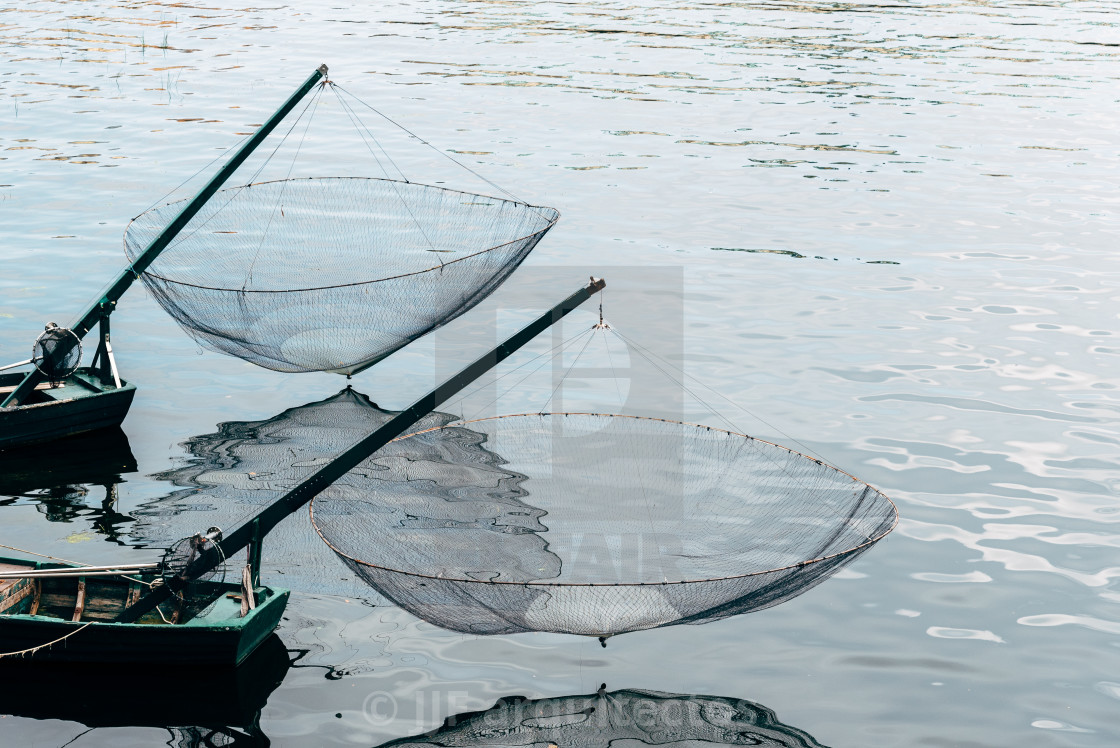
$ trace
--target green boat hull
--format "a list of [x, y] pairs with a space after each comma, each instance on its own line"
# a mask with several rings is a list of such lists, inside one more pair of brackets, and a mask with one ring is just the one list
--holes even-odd
[[[12, 658], [0, 660], [0, 680], [7, 684], [19, 684], [4, 689], [0, 713], [23, 718], [79, 722], [91, 727], [148, 727], [187, 726], [252, 729], [272, 693], [284, 679], [290, 668], [290, 655], [276, 634], [272, 634], [239, 666], [182, 667], [157, 673], [146, 667], [130, 666], [115, 668]], [[224, 742], [202, 743], [198, 746], [233, 744]], [[265, 745], [248, 741], [249, 746]]]
[[[158, 612], [137, 623], [117, 623], [110, 620], [125, 607], [129, 593], [135, 594], [136, 587], [117, 577], [70, 578], [65, 580], [23, 580], [0, 591], [0, 657], [17, 652], [23, 657], [56, 662], [178, 664], [236, 666], [245, 660], [277, 627], [290, 594], [287, 589], [264, 587], [256, 588], [257, 606], [241, 617], [240, 585], [214, 582], [200, 583], [202, 593], [210, 602], [202, 612], [179, 623], [165, 623], [174, 611]], [[29, 566], [27, 561], [0, 558], [0, 569], [14, 565]], [[61, 568], [61, 564], [36, 564], [36, 568]], [[79, 581], [84, 592], [78, 593]]]
[[[38, 389], [21, 405], [0, 409], [0, 450], [50, 441], [77, 434], [118, 426], [126, 416], [135, 394], [135, 385], [123, 381], [119, 389], [113, 384], [103, 385], [95, 372], [85, 366], [64, 379], [59, 387]], [[0, 374], [0, 392], [11, 391], [23, 378], [22, 374]]]

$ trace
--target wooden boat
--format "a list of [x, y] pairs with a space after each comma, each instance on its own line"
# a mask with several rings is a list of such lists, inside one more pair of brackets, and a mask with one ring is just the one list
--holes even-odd
[[[0, 408], [0, 451], [53, 440], [82, 433], [119, 426], [126, 415], [134, 397], [136, 386], [122, 380], [119, 388], [114, 381], [104, 385], [101, 375], [91, 367], [82, 367], [63, 379], [56, 388], [42, 383], [18, 405]], [[14, 391], [25, 378], [24, 374], [0, 374], [0, 396], [5, 396]]]
[[289, 596], [289, 590], [262, 586], [254, 589], [257, 606], [241, 616], [241, 584], [197, 581], [191, 597], [202, 610], [195, 615], [173, 598], [131, 623], [114, 622], [121, 612], [147, 591], [153, 576], [80, 576], [81, 566], [36, 562], [0, 557], [0, 572], [21, 572], [73, 568], [75, 576], [39, 578], [0, 579], [0, 655], [29, 650], [23, 656], [36, 659], [75, 662], [118, 663], [132, 662], [232, 666], [242, 663], [277, 627]]

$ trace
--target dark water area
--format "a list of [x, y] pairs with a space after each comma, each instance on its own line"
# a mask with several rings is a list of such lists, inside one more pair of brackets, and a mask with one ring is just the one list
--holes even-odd
[[[265, 550], [264, 582], [294, 589], [276, 637], [239, 673], [110, 668], [94, 675], [17, 664], [0, 672], [0, 746], [284, 746], [666, 744], [1097, 747], [1120, 744], [1120, 462], [1117, 164], [1120, 31], [1112, 2], [696, 3], [409, 2], [370, 6], [27, 2], [0, 11], [0, 364], [24, 359], [45, 322], [68, 323], [126, 263], [121, 240], [129, 221], [152, 206], [183, 196], [322, 62], [336, 83], [520, 199], [558, 209], [562, 219], [498, 292], [462, 318], [354, 378], [352, 385], [388, 411], [400, 408], [592, 275], [607, 277], [606, 319], [714, 389], [718, 414], [655, 385], [632, 350], [590, 351], [626, 374], [604, 379], [602, 360], [561, 390], [564, 409], [614, 409], [727, 427], [819, 456], [875, 486], [897, 503], [902, 519], [892, 534], [824, 584], [772, 609], [698, 626], [675, 626], [614, 636], [604, 650], [594, 638], [538, 633], [483, 637], [440, 629], [393, 606], [356, 580], [318, 538], [305, 511], [286, 520]], [[237, 520], [248, 504], [219, 498], [248, 488], [203, 460], [234, 424], [259, 423], [335, 395], [347, 383], [335, 374], [280, 374], [202, 349], [136, 284], [112, 319], [117, 362], [139, 391], [121, 430], [69, 446], [0, 457], [0, 543], [91, 564], [154, 560], [182, 533]], [[299, 158], [303, 175], [377, 177], [386, 172], [326, 96]], [[397, 166], [415, 180], [489, 194], [488, 184], [385, 124], [377, 135]], [[553, 389], [547, 378], [507, 392], [492, 388], [446, 407], [458, 417], [533, 411]], [[598, 320], [590, 306], [529, 350], [535, 356]], [[259, 176], [283, 178], [290, 162], [274, 162]], [[344, 435], [328, 432], [319, 445], [328, 453]]]

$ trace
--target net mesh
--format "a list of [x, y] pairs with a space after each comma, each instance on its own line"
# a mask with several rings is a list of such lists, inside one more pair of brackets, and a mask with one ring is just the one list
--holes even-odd
[[79, 338], [71, 330], [51, 324], [36, 340], [33, 346], [32, 359], [38, 369], [51, 384], [57, 384], [75, 371], [81, 361], [82, 349]]
[[478, 748], [484, 746], [563, 746], [567, 748], [606, 748], [610, 746], [678, 746], [685, 748], [700, 746], [743, 745], [770, 748], [822, 748], [810, 734], [781, 722], [770, 708], [745, 700], [715, 696], [671, 694], [645, 690], [627, 690], [533, 700], [515, 696], [502, 699], [488, 710], [451, 716], [440, 729], [428, 734], [395, 740], [380, 748], [421, 748], [428, 745], [444, 748]]
[[[555, 209], [399, 180], [337, 177], [277, 180], [221, 190], [209, 200], [142, 275], [145, 284], [164, 309], [202, 346], [275, 370], [287, 372], [332, 371], [348, 374], [363, 368], [464, 313], [496, 289], [513, 272], [559, 217]], [[185, 206], [177, 201], [148, 211], [132, 221], [125, 233], [125, 252], [132, 262]]]
[[791, 450], [732, 432], [668, 420], [587, 413], [547, 413], [497, 417], [427, 429], [392, 442], [314, 499], [311, 518], [320, 535], [354, 572], [390, 600], [423, 619], [448, 629], [479, 634], [545, 631], [601, 636], [682, 623], [700, 623], [771, 607], [808, 590], [857, 557], [892, 529], [898, 516], [892, 502], [870, 486], [841, 471]]
[[[211, 606], [224, 590], [219, 586], [226, 578], [226, 565], [224, 555], [214, 538], [199, 534], [179, 540], [166, 550], [160, 564], [160, 575], [164, 582], [178, 581], [180, 585], [174, 593], [176, 614], [180, 620], [189, 620]], [[191, 574], [194, 564], [201, 564], [208, 568], [200, 574]]]

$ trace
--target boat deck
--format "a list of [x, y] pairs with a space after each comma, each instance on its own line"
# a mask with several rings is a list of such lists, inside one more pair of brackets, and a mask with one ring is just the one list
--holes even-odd
[[[116, 389], [113, 385], [106, 387], [87, 367], [76, 371], [56, 385], [41, 383], [35, 387], [35, 391], [22, 405], [78, 399], [98, 395]], [[21, 373], [0, 375], [0, 395], [6, 396], [16, 389], [25, 376]]]

